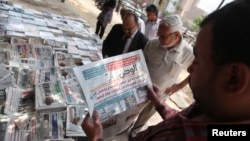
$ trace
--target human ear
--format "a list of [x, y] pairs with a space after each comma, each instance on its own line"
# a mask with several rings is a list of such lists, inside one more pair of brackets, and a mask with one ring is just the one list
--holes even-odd
[[229, 72], [228, 71], [229, 77], [229, 79], [227, 84], [226, 87], [227, 92], [233, 94], [240, 94], [247, 90], [250, 84], [250, 70], [248, 66], [242, 63], [232, 63], [234, 64], [230, 64], [227, 68]]

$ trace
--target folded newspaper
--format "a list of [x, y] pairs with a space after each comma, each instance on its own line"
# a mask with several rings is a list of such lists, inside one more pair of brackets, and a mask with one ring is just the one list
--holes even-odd
[[88, 106], [91, 117], [94, 109], [98, 111], [100, 117], [103, 123], [104, 132], [104, 136], [110, 136], [115, 135], [123, 131], [129, 127], [137, 116], [144, 106], [144, 103], [147, 102], [147, 95], [146, 86], [152, 84], [145, 61], [142, 51], [138, 50], [133, 52], [108, 58], [78, 67], [75, 67], [74, 70], [84, 92]]
[[62, 111], [60, 112], [50, 112], [40, 113], [39, 118], [40, 123], [39, 134], [39, 139], [41, 140], [58, 139], [63, 140], [65, 136], [66, 130], [65, 132], [66, 126], [66, 117], [67, 119], [66, 111]]
[[68, 105], [67, 108], [67, 116], [66, 131], [66, 135], [69, 136], [86, 136], [85, 132], [82, 130], [81, 125], [85, 117], [88, 112], [87, 105]]
[[54, 82], [51, 82], [47, 83], [37, 84], [35, 87], [36, 98], [35, 107], [37, 111], [48, 111], [61, 110], [66, 109], [66, 105], [65, 100], [63, 96], [63, 92], [58, 81]]
[[5, 114], [15, 116], [19, 116], [25, 114], [33, 114], [34, 110], [35, 112], [34, 105], [35, 105], [34, 100], [34, 92], [29, 90], [24, 90], [17, 88], [9, 87], [7, 91], [7, 98], [5, 107], [4, 112]]

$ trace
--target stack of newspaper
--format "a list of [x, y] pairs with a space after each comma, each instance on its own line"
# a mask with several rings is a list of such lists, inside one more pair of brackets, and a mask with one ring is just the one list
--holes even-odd
[[0, 4], [0, 62], [1, 66], [0, 73], [1, 84], [0, 91], [1, 110], [0, 115], [0, 129], [7, 129], [0, 132], [1, 139], [12, 141], [38, 141], [42, 140], [49, 141], [55, 140], [72, 141], [78, 137], [86, 136], [80, 126], [88, 111], [88, 108], [84, 91], [73, 69], [77, 66], [87, 64], [102, 59], [101, 50], [102, 41], [90, 30], [89, 25], [85, 20], [68, 17], [46, 12], [41, 12], [24, 8], [20, 5], [16, 4], [10, 5], [4, 4]]

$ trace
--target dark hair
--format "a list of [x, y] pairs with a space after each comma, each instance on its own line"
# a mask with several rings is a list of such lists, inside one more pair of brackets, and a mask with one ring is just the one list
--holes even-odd
[[250, 11], [250, 0], [237, 0], [228, 4], [222, 8], [213, 12], [206, 17], [205, 18], [200, 25], [201, 28], [208, 24], [212, 24], [212, 58], [214, 62], [218, 66], [238, 61], [246, 64], [250, 67], [250, 43], [249, 45], [250, 37], [250, 17], [249, 19]]
[[127, 10], [125, 13], [123, 18], [126, 18], [128, 16], [133, 16], [136, 24], [138, 24], [138, 18], [134, 12], [130, 10]]
[[156, 14], [157, 15], [158, 15], [158, 11], [157, 7], [153, 4], [149, 5], [146, 9], [146, 12], [152, 12]]
[[116, 0], [109, 0], [107, 1], [106, 1], [105, 5], [106, 7], [115, 8], [116, 4]]

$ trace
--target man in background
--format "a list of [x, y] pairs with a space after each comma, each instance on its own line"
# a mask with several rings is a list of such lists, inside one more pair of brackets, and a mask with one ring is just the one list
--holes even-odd
[[[152, 82], [158, 86], [161, 94], [161, 98], [165, 101], [168, 97], [164, 93], [165, 89], [167, 94], [172, 94], [184, 87], [188, 82], [188, 77], [179, 83], [175, 84], [182, 70], [186, 70], [191, 64], [194, 58], [193, 53], [193, 49], [183, 38], [181, 32], [183, 26], [180, 16], [175, 14], [175, 15], [166, 16], [160, 21], [158, 31], [158, 39], [154, 39], [149, 41], [145, 47], [143, 51], [149, 72]], [[133, 127], [131, 130], [131, 135], [134, 136], [146, 123], [156, 112], [153, 104], [149, 102], [140, 114]]]
[[146, 9], [147, 19], [145, 23], [145, 35], [149, 40], [154, 39], [158, 38], [157, 37], [157, 33], [159, 25], [160, 19], [158, 17], [158, 10], [156, 6], [152, 4], [153, 5], [149, 5]]
[[118, 55], [137, 50], [142, 49], [143, 49], [146, 44], [148, 40], [138, 29], [138, 17], [132, 12], [128, 11], [127, 10], [122, 18], [122, 20], [123, 24], [118, 24], [113, 26], [110, 32], [105, 40], [104, 39], [102, 51], [103, 58], [110, 57]]

